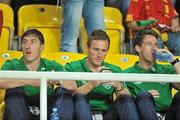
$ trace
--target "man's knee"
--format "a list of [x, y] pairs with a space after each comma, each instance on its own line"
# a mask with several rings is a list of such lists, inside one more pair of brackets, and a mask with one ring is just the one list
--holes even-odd
[[79, 93], [78, 93], [74, 95], [74, 100], [77, 101], [87, 101], [88, 99], [86, 95]]
[[177, 103], [175, 104], [180, 103], [180, 92], [176, 92], [176, 95], [175, 93], [174, 98], [176, 102]]
[[136, 99], [136, 102], [143, 101], [150, 101], [154, 100], [153, 96], [148, 92], [143, 92], [139, 94], [138, 95]]
[[121, 94], [123, 95], [119, 95], [116, 100], [116, 101], [122, 103], [120, 102], [126, 103], [130, 102], [134, 102], [134, 101], [130, 95], [126, 94]]

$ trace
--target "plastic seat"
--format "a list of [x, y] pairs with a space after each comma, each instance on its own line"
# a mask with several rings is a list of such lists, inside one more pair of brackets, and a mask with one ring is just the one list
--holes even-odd
[[65, 52], [52, 52], [50, 53], [45, 53], [42, 55], [45, 59], [46, 58], [50, 60], [54, 60], [63, 65], [64, 65], [69, 62], [81, 59], [87, 56], [84, 54], [75, 53]]
[[8, 5], [1, 3], [0, 4], [0, 9], [2, 10], [3, 14], [3, 22], [1, 35], [0, 40], [0, 50], [12, 50], [13, 48], [13, 44], [12, 44], [14, 36], [14, 14], [12, 8]]
[[[118, 9], [111, 7], [104, 7], [104, 12], [105, 20], [104, 18], [106, 29], [106, 31], [110, 38], [110, 45], [109, 52], [107, 53], [111, 54], [126, 53], [125, 49], [124, 38], [125, 40], [124, 36], [125, 32], [124, 28], [122, 24], [122, 15]], [[87, 54], [87, 34], [85, 28], [86, 27], [81, 27], [80, 30], [81, 31], [80, 34], [80, 45], [82, 49], [83, 53]]]
[[127, 68], [135, 64], [135, 62], [139, 60], [138, 56], [137, 55], [123, 54], [116, 54], [112, 55], [107, 55], [105, 61], [106, 61], [112, 64], [119, 66], [122, 70]]
[[26, 5], [21, 7], [18, 12], [18, 35], [20, 36], [28, 29], [35, 28], [41, 31], [44, 36], [45, 40], [45, 47], [44, 52], [56, 52], [60, 50], [60, 40], [61, 32], [62, 14], [62, 9], [60, 6], [50, 5], [38, 4], [34, 5], [34, 4], [32, 5]]
[[5, 102], [1, 102], [3, 103], [0, 103], [0, 120], [3, 120], [5, 107]]

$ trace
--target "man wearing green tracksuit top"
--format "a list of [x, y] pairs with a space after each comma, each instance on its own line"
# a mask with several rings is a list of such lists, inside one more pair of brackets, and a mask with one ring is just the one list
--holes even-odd
[[[1, 88], [2, 88], [6, 89], [5, 100], [5, 110], [4, 119], [22, 120], [37, 119], [39, 119], [39, 115], [40, 113], [39, 109], [40, 101], [40, 86], [39, 88], [40, 83], [39, 80], [7, 80], [6, 84], [1, 84]], [[15, 59], [9, 60], [5, 62], [1, 69], [4, 70], [28, 71], [63, 71], [63, 66], [54, 61], [46, 60], [48, 59], [41, 58], [41, 52], [44, 48], [44, 40], [43, 36], [41, 32], [35, 29], [30, 29], [25, 32], [22, 37], [22, 47], [23, 57], [19, 59]], [[50, 110], [52, 100], [53, 90], [53, 84], [48, 85], [48, 110]]]
[[[173, 87], [178, 90], [180, 89], [180, 85], [178, 83], [156, 82], [141, 82], [135, 81], [137, 82], [126, 82], [127, 87], [128, 87], [130, 92], [134, 99], [136, 99], [137, 107], [142, 120], [158, 120], [158, 116], [160, 118], [166, 116], [164, 117], [168, 120], [168, 119], [179, 120], [180, 118], [180, 94], [178, 91], [173, 99], [171, 91]], [[159, 36], [154, 32], [151, 30], [147, 30], [143, 31], [139, 31], [135, 36], [133, 41], [135, 50], [138, 54], [139, 57], [139, 61], [135, 63], [135, 65], [123, 71], [123, 72], [128, 73], [152, 74], [180, 74], [180, 65], [179, 60], [174, 57], [168, 50], [163, 49], [159, 49], [158, 46], [157, 40]], [[154, 52], [161, 53], [163, 52], [171, 55], [169, 62], [170, 61], [172, 65], [164, 65], [156, 63], [155, 60]], [[158, 114], [155, 113], [157, 112]]]
[[[103, 120], [133, 120], [131, 119], [138, 120], [139, 118], [135, 104], [132, 99], [127, 89], [121, 82], [117, 81], [92, 81], [78, 80], [76, 81], [63, 81], [62, 87], [63, 87], [62, 93], [60, 99], [57, 100], [56, 105], [59, 109], [60, 119], [67, 120], [71, 120], [75, 119], [80, 120], [92, 120], [91, 109], [101, 111], [103, 115]], [[110, 42], [108, 35], [104, 31], [100, 30], [95, 30], [91, 35], [88, 40], [88, 55], [86, 58], [66, 64], [65, 67], [66, 71], [75, 72], [109, 72], [120, 73], [121, 69], [114, 65], [113, 65], [103, 61], [108, 51]], [[113, 93], [116, 93], [117, 99], [113, 102]]]

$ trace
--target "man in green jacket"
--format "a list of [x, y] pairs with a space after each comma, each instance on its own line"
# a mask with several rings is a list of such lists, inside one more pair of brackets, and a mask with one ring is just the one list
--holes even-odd
[[[168, 119], [179, 120], [180, 118], [180, 96], [179, 92], [175, 95], [173, 99], [172, 98], [172, 86], [176, 89], [180, 90], [180, 84], [176, 83], [158, 82], [143, 82], [138, 81], [134, 82], [126, 82], [127, 87], [128, 87], [131, 94], [136, 100], [137, 106], [142, 120], [158, 120], [158, 117], [161, 117], [165, 115], [165, 118]], [[158, 44], [157, 40], [159, 36], [153, 31], [151, 30], [145, 30], [143, 31], [139, 31], [135, 36], [133, 40], [134, 44], [135, 51], [137, 52], [139, 57], [139, 61], [135, 63], [135, 65], [123, 71], [123, 72], [127, 73], [150, 74], [180, 74], [180, 64], [179, 60], [172, 55], [168, 50], [162, 49], [158, 49]], [[171, 64], [164, 65], [156, 63], [156, 58], [160, 58], [160, 56], [155, 58], [155, 53], [159, 53], [157, 54], [160, 55], [163, 53], [169, 54], [169, 59], [167, 59]], [[163, 59], [161, 55], [161, 58], [163, 61], [164, 57]], [[158, 113], [160, 114], [156, 114], [156, 112]], [[166, 57], [168, 56], [163, 56]]]
[[[24, 80], [20, 81], [21, 80], [15, 80], [13, 83], [13, 80], [7, 80], [7, 84], [1, 84], [0, 88], [4, 88], [6, 89], [5, 100], [5, 114], [4, 118], [8, 120], [11, 119], [16, 120], [20, 120], [39, 119], [40, 110], [39, 112], [40, 93], [39, 80], [32, 80], [28, 81]], [[63, 66], [54, 61], [46, 60], [48, 59], [41, 58], [41, 52], [43, 51], [44, 47], [44, 40], [43, 36], [41, 32], [35, 29], [30, 29], [25, 32], [22, 37], [22, 47], [23, 57], [19, 59], [14, 59], [6, 61], [3, 65], [1, 69], [3, 70], [30, 71], [63, 71]], [[53, 86], [49, 84], [48, 89], [48, 108], [52, 107], [51, 106], [51, 102], [53, 90]]]
[[[69, 89], [70, 90], [63, 89], [62, 94], [60, 98], [56, 103], [56, 105], [59, 109], [60, 119], [65, 120], [73, 120], [73, 117], [78, 120], [92, 120], [91, 110], [97, 110], [103, 113], [103, 120], [138, 120], [139, 118], [135, 105], [126, 87], [121, 82], [117, 81], [101, 81], [97, 80], [93, 81], [78, 80], [76, 81], [63, 81], [62, 87]], [[87, 57], [80, 60], [69, 63], [68, 62], [65, 66], [66, 71], [75, 72], [107, 72], [120, 73], [121, 69], [114, 65], [104, 62], [105, 57], [108, 51], [110, 42], [108, 35], [104, 31], [100, 30], [95, 30], [91, 35], [88, 40], [88, 53]], [[113, 102], [113, 93], [116, 93], [117, 99]]]

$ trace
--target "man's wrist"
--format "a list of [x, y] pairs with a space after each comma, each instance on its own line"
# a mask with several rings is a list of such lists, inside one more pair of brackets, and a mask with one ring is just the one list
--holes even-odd
[[177, 58], [171, 62], [171, 65], [174, 65], [179, 62], [179, 59]]
[[124, 88], [120, 83], [120, 87], [116, 88], [116, 92], [119, 92], [123, 90]]

